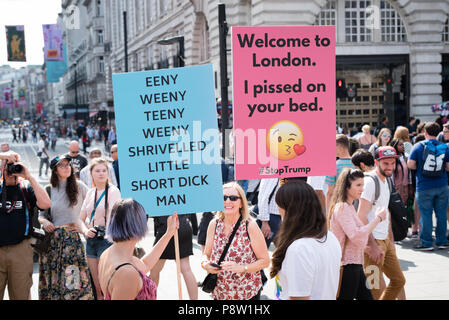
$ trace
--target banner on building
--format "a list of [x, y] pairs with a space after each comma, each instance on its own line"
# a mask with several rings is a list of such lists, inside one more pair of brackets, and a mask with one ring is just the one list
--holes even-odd
[[13, 104], [13, 90], [10, 88], [4, 88], [2, 91], [2, 99], [4, 107], [8, 107], [11, 108]]
[[21, 88], [23, 87], [19, 88], [18, 89], [18, 102], [19, 106], [25, 106], [26, 104], [26, 88]]
[[15, 62], [26, 62], [25, 44], [24, 27], [22, 24], [21, 26], [5, 26], [6, 32], [7, 43], [7, 47], [8, 61]]
[[287, 27], [232, 27], [233, 78], [233, 102], [235, 149], [235, 178], [239, 180], [250, 179], [336, 175], [335, 160], [336, 154], [335, 133], [336, 113], [335, 62], [335, 26], [289, 26]]
[[212, 65], [197, 66], [118, 74], [112, 75], [115, 114], [118, 144], [123, 152], [119, 152], [120, 185], [123, 198], [131, 197], [143, 205], [149, 216], [167, 216], [176, 211], [180, 214], [223, 210], [223, 198], [220, 150], [214, 91], [214, 79]]
[[43, 24], [44, 46], [44, 61], [64, 61], [63, 35], [62, 29], [60, 25], [56, 24]]
[[36, 112], [37, 114], [41, 114], [41, 113], [43, 109], [43, 103], [36, 103]]
[[66, 47], [64, 44], [63, 49], [64, 61], [46, 61], [45, 63], [46, 67], [47, 79], [47, 83], [55, 83], [59, 82], [59, 79], [68, 71], [67, 56], [66, 51]]

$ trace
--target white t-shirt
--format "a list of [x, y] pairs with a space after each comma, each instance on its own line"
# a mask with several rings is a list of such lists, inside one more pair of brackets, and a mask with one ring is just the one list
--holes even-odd
[[328, 186], [325, 182], [326, 176], [311, 176], [307, 177], [307, 183], [315, 190], [322, 190], [324, 194], [325, 195], [326, 195], [328, 187]]
[[333, 233], [329, 231], [326, 237], [321, 239], [307, 238], [302, 238], [295, 241], [288, 247], [281, 269], [278, 274], [280, 289], [280, 300], [288, 300], [292, 297], [303, 297], [310, 296], [310, 300], [335, 300], [338, 288], [340, 271], [341, 255], [341, 247], [339, 242]]
[[38, 151], [42, 153], [40, 157], [41, 158], [46, 159], [44, 158], [48, 158], [46, 154], [42, 151], [45, 149], [45, 141], [41, 139], [40, 141], [39, 139], [38, 146]]
[[[387, 179], [383, 182], [382, 181], [378, 175], [380, 190], [379, 198], [376, 203], [372, 208], [368, 214], [367, 218], [370, 223], [375, 217], [375, 213], [378, 208], [383, 207], [388, 210], [389, 201], [390, 197], [390, 192]], [[373, 179], [369, 177], [364, 177], [364, 190], [360, 198], [367, 200], [372, 204], [375, 199], [375, 183]], [[378, 240], [384, 240], [388, 238], [389, 230], [389, 214], [387, 214], [387, 218], [383, 221], [379, 223], [372, 233], [374, 238]]]

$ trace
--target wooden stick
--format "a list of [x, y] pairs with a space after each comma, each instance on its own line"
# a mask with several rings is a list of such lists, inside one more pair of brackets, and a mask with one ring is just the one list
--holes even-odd
[[179, 244], [178, 231], [177, 229], [174, 235], [175, 251], [175, 255], [177, 271], [178, 292], [179, 300], [183, 300], [182, 298], [182, 294], [181, 275], [180, 257], [179, 248]]

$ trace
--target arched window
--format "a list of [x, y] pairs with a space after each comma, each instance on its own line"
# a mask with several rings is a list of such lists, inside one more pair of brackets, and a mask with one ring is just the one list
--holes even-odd
[[352, 1], [354, 0], [344, 0], [345, 22], [345, 42], [371, 42], [373, 37], [372, 30], [366, 26], [366, 21], [367, 13], [366, 9], [372, 4], [372, 1], [364, 0]]
[[337, 42], [403, 42], [407, 41], [406, 31], [405, 26], [399, 14], [388, 0], [328, 0], [316, 19], [315, 25], [336, 25]]
[[385, 0], [381, 0], [380, 6], [381, 20], [381, 36], [383, 42], [391, 42], [389, 41], [398, 42], [403, 42], [407, 41], [406, 30], [401, 18], [395, 9], [389, 2]]

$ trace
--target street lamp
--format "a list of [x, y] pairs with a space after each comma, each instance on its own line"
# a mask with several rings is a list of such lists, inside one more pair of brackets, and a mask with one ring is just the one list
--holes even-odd
[[185, 60], [184, 53], [184, 36], [175, 36], [177, 37], [167, 38], [169, 39], [164, 39], [157, 41], [158, 44], [163, 45], [169, 45], [173, 44], [178, 43], [179, 45], [178, 55], [177, 55], [179, 63], [179, 67], [184, 67], [185, 65], [185, 63], [184, 58]]

